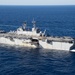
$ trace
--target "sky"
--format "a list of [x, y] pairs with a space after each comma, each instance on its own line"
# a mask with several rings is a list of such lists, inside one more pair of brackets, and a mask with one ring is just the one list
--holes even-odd
[[0, 0], [0, 5], [75, 5], [75, 0]]

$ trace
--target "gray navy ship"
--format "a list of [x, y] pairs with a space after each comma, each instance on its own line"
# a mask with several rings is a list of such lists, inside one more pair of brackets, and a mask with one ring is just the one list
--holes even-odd
[[60, 37], [46, 36], [46, 32], [45, 34], [46, 30], [44, 32], [40, 31], [41, 30], [36, 27], [36, 23], [33, 19], [32, 24], [33, 22], [33, 26], [32, 30], [26, 30], [26, 25], [27, 27], [26, 22], [24, 22], [22, 27], [20, 27], [15, 31], [6, 32], [6, 34], [4, 31], [0, 31], [0, 43], [3, 44], [14, 45], [15, 46], [16, 45], [25, 47], [40, 48], [48, 49], [53, 50], [64, 50], [71, 51], [75, 51], [75, 39], [70, 37], [64, 37], [66, 36]]

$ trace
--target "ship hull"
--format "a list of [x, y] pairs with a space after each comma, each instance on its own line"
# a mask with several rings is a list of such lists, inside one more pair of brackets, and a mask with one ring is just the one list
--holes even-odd
[[[52, 41], [48, 43], [48, 42], [45, 41], [42, 41], [42, 40], [38, 40], [39, 41], [39, 45], [37, 43], [36, 44], [32, 42], [31, 41], [30, 39], [18, 39], [18, 38], [10, 38], [9, 36], [7, 39], [6, 37], [0, 37], [0, 42], [1, 44], [8, 44], [8, 45], [13, 45], [14, 47], [15, 45], [22, 46], [22, 47], [31, 47], [31, 48], [38, 48], [39, 47], [39, 48], [43, 48], [43, 49], [51, 49], [51, 50], [67, 50], [68, 51], [71, 50], [71, 48], [75, 46], [75, 44], [72, 43], [69, 43], [69, 42], [59, 42], [59, 41], [57, 42], [56, 41]], [[36, 45], [37, 44], [37, 45]]]

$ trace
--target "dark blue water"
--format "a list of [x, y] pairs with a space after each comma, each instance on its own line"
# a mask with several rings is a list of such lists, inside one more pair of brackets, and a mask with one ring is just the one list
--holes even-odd
[[[39, 49], [25, 48], [17, 47], [13, 47], [2, 45], [0, 47], [0, 75], [75, 75], [75, 53], [70, 52], [66, 51], [60, 51]], [[2, 29], [6, 31], [15, 30], [20, 26], [21, 26], [24, 21], [26, 21], [28, 26], [31, 27], [32, 27], [32, 23], [31, 22], [33, 18], [36, 20], [36, 26], [39, 27], [43, 32], [46, 28], [47, 32], [46, 33], [50, 35], [57, 36], [68, 36], [75, 37], [75, 6], [0, 6], [0, 29]]]

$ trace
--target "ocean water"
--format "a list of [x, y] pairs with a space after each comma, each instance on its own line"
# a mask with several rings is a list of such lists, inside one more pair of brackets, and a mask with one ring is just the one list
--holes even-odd
[[[12, 47], [14, 46], [1, 45], [0, 43], [0, 75], [75, 75], [75, 53], [67, 51], [49, 50], [42, 49], [24, 48], [16, 46]], [[70, 36], [74, 38], [75, 38], [75, 6], [0, 6], [0, 29], [3, 30], [8, 31], [12, 30], [16, 30], [19, 26], [21, 26], [24, 21], [28, 22], [27, 23], [27, 26], [31, 28], [33, 26], [32, 23], [33, 18], [34, 18], [36, 22], [36, 26], [40, 28], [43, 32], [46, 28], [46, 32], [48, 35], [55, 36]]]

